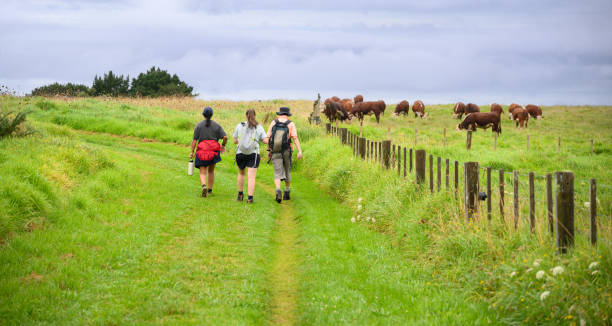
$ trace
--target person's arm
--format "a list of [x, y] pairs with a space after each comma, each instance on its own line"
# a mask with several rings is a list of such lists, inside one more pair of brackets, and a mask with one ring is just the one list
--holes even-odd
[[298, 137], [297, 130], [295, 124], [293, 124], [293, 129], [294, 129], [292, 134], [291, 137], [295, 143], [296, 146], [298, 150], [297, 158], [300, 159], [303, 157], [302, 152], [300, 144]]
[[267, 132], [266, 136], [263, 140], [263, 141], [265, 144], [269, 144], [269, 139], [271, 136], [272, 129], [275, 123], [275, 121], [272, 121]]
[[225, 148], [227, 141], [227, 136], [223, 136], [222, 141], [221, 153], [224, 153], [226, 149]]
[[238, 129], [240, 125], [241, 124], [237, 125], [235, 131], [233, 135], [233, 142], [234, 144], [238, 144]]
[[197, 144], [197, 140], [195, 139], [192, 141], [190, 155], [190, 159], [193, 159], [194, 158], [194, 154], [195, 148]]

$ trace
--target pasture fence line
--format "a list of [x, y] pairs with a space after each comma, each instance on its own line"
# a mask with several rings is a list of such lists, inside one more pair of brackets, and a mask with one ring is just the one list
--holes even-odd
[[[404, 147], [397, 144], [392, 144], [391, 140], [375, 141], [353, 134], [346, 128], [335, 127], [328, 123], [325, 127], [327, 134], [337, 136], [342, 143], [351, 147], [354, 156], [380, 165], [382, 169], [394, 172], [396, 168], [398, 178], [406, 179], [414, 171], [416, 184], [423, 186], [428, 182], [430, 193], [442, 191], [442, 171], [444, 168], [445, 190], [451, 191], [450, 179], [451, 162], [450, 158], [435, 157], [436, 174], [434, 177], [434, 155], [429, 153], [429, 164], [426, 150]], [[548, 233], [556, 236], [556, 244], [558, 253], [566, 253], [568, 248], [574, 245], [575, 230], [574, 226], [575, 202], [574, 173], [565, 171], [538, 176], [530, 170], [525, 193], [528, 200], [528, 216], [529, 230], [532, 234], [536, 228], [536, 179], [545, 181], [544, 191], [546, 204], [545, 213]], [[512, 175], [512, 224], [517, 230], [521, 219], [521, 185], [518, 171], [504, 171], [504, 169], [494, 169], [489, 166], [481, 167], [479, 162], [465, 162], [463, 179], [464, 197], [464, 212], [467, 223], [479, 217], [480, 201], [486, 201], [485, 211], [487, 220], [493, 219], [492, 198], [494, 197], [492, 171], [498, 171], [498, 199], [500, 220], [505, 223], [506, 174]], [[589, 179], [589, 234], [590, 242], [593, 246], [597, 246], [597, 179]], [[458, 200], [459, 188], [459, 161], [454, 160], [454, 195]], [[480, 170], [485, 171], [486, 181], [486, 188], [484, 192], [480, 191]], [[468, 131], [467, 148], [471, 146], [471, 131]], [[415, 128], [415, 146], [417, 143], [417, 132]], [[444, 133], [444, 146], [446, 146], [446, 133]], [[427, 180], [427, 165], [430, 172]], [[612, 186], [599, 185], [610, 189]]]

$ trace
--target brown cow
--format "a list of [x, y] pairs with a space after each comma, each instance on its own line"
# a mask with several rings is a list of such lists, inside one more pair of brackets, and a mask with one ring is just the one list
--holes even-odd
[[515, 107], [512, 113], [512, 119], [516, 121], [516, 125], [518, 128], [520, 124], [521, 129], [523, 127], [527, 128], [529, 119], [529, 115], [528, 111], [521, 106], [517, 106], [519, 107]]
[[465, 108], [465, 114], [467, 115], [473, 113], [480, 112], [480, 110], [479, 106], [473, 103], [468, 103]]
[[408, 101], [407, 100], [403, 100], [403, 101], [396, 105], [395, 109], [394, 114], [399, 116], [401, 114], [399, 113], [404, 113], [406, 116], [409, 112], [410, 106]]
[[498, 112], [500, 115], [504, 113], [504, 111], [501, 105], [497, 104], [498, 103], [493, 103], [492, 105], [491, 103], [490, 111], [493, 112]]
[[359, 94], [355, 96], [354, 99], [354, 103], [364, 102], [363, 101], [363, 96], [360, 94]]
[[343, 121], [350, 120], [349, 114], [348, 113], [342, 104], [334, 101], [326, 101], [325, 108], [322, 113], [324, 113], [330, 122], [337, 120]]
[[509, 106], [508, 113], [509, 111], [509, 119], [513, 120], [513, 116], [512, 114], [515, 108], [520, 107], [522, 107], [519, 104], [513, 103]]
[[456, 118], [460, 119], [465, 112], [465, 104], [462, 102], [457, 102], [453, 109], [453, 117]]
[[412, 110], [416, 118], [417, 116], [423, 118], [425, 117], [425, 107], [422, 101], [420, 100], [416, 100], [413, 104]]
[[345, 98], [346, 99], [342, 99], [339, 103], [341, 103], [350, 115], [352, 112], [353, 103], [351, 99]]
[[378, 124], [379, 122], [380, 116], [383, 111], [382, 110], [381, 101], [374, 102], [370, 101], [368, 102], [362, 102], [356, 103], [353, 107], [353, 115], [357, 117], [362, 122], [364, 117], [366, 115], [374, 114]]
[[478, 128], [486, 129], [492, 126], [492, 131], [497, 133], [501, 133], [500, 113], [494, 112], [476, 112], [467, 115], [461, 123], [457, 125], [457, 130], [465, 130], [465, 129], [474, 131]]
[[542, 119], [543, 117], [541, 108], [539, 106], [531, 104], [529, 104], [524, 108], [527, 110], [531, 117], [535, 118], [536, 119]]
[[338, 96], [333, 96], [332, 95], [331, 100], [335, 102], [340, 102], [340, 98], [336, 97]]
[[380, 100], [375, 103], [378, 103], [378, 107], [379, 109], [383, 116], [386, 109], [386, 105], [384, 101], [385, 100]]

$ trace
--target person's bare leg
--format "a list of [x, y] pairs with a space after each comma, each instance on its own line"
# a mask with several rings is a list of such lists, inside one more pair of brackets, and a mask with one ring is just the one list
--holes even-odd
[[214, 173], [215, 165], [217, 164], [212, 164], [207, 167], [208, 169], [208, 186], [207, 184], [208, 189], [213, 189], [214, 181]]
[[206, 167], [201, 167], [199, 168], [200, 172], [200, 175], [201, 185], [205, 185], [206, 183]]
[[248, 196], [253, 196], [256, 183], [256, 180], [257, 168], [249, 168], [248, 171]]
[[[244, 169], [240, 170], [239, 168], [237, 178], [237, 187], [238, 192], [243, 192], [244, 186], [244, 181], [245, 171]], [[250, 182], [249, 180], [249, 184], [250, 186]]]
[[274, 179], [274, 182], [276, 189], [280, 189], [281, 184], [281, 180], [279, 179]]

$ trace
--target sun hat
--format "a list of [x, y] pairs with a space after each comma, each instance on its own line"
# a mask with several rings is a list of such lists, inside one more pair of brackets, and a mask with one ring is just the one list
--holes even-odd
[[291, 116], [290, 109], [287, 107], [280, 107], [279, 112], [275, 113], [278, 115], [282, 115]]

